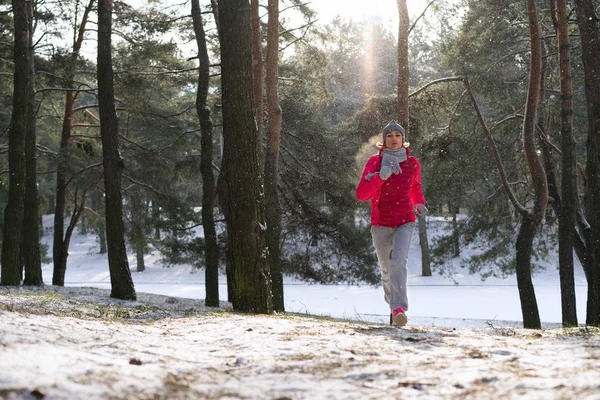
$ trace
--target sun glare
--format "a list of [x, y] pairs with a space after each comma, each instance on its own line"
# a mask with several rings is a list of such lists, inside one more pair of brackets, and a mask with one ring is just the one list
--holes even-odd
[[[397, 24], [398, 18], [397, 0], [373, 0], [366, 2], [363, 0], [313, 0], [310, 5], [319, 15], [319, 21], [324, 22], [331, 20], [338, 15], [360, 21], [364, 19], [377, 18], [381, 19], [383, 23], [392, 22]], [[417, 15], [428, 5], [428, 0], [407, 0], [408, 11], [412, 18]]]

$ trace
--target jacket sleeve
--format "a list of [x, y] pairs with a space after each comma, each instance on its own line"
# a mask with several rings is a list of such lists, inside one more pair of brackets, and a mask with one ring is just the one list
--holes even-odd
[[410, 195], [410, 198], [414, 205], [421, 204], [425, 205], [426, 203], [422, 190], [422, 184], [421, 167], [419, 162], [415, 157], [414, 159], [416, 166], [416, 170], [412, 182], [409, 195]]
[[384, 181], [380, 177], [377, 168], [378, 156], [372, 156], [367, 162], [364, 169], [359, 183], [356, 190], [356, 196], [359, 201], [366, 201], [371, 199], [378, 194]]

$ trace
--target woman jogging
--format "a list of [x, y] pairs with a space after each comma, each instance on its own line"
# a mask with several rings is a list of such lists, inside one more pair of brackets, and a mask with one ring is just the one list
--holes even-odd
[[419, 215], [424, 216], [427, 212], [421, 184], [421, 169], [419, 161], [414, 157], [409, 155], [408, 143], [404, 142], [404, 128], [392, 119], [383, 129], [383, 144], [377, 155], [371, 156], [367, 162], [355, 194], [360, 201], [371, 200], [371, 233], [380, 267], [385, 300], [390, 305], [390, 325], [403, 326], [407, 323], [406, 311], [408, 310], [407, 279], [408, 272], [407, 261], [410, 243], [415, 224], [415, 209]]

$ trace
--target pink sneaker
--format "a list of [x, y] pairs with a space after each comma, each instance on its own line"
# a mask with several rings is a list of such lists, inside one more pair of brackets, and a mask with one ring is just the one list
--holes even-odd
[[407, 318], [404, 311], [401, 307], [397, 308], [397, 309], [392, 311], [392, 325], [401, 327], [406, 325], [407, 323]]

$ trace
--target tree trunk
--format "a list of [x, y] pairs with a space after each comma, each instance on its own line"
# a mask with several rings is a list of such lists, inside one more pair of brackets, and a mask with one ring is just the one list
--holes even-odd
[[205, 243], [205, 288], [206, 292], [205, 305], [213, 307], [219, 307], [218, 264], [219, 259], [218, 254], [217, 236], [214, 219], [215, 193], [215, 179], [212, 168], [213, 156], [213, 128], [210, 116], [210, 109], [207, 104], [207, 100], [209, 84], [209, 58], [207, 49], [205, 33], [202, 21], [199, 0], [192, 0], [192, 13], [195, 35], [198, 48], [199, 64], [199, 70], [198, 87], [196, 101], [196, 108], [200, 123], [201, 133], [201, 169], [203, 185], [202, 204], [202, 221]]
[[267, 226], [267, 236], [268, 258], [272, 281], [273, 301], [273, 309], [278, 312], [284, 312], [284, 294], [283, 279], [281, 267], [281, 230], [282, 220], [278, 189], [279, 177], [278, 165], [280, 152], [280, 137], [282, 125], [282, 110], [279, 103], [278, 90], [279, 37], [279, 0], [269, 0], [268, 5], [267, 59], [266, 65], [267, 73], [266, 83], [267, 95], [267, 111], [268, 131], [264, 178], [265, 196], [265, 206]]
[[266, 258], [264, 208], [259, 169], [258, 157], [256, 153], [258, 134], [254, 117], [252, 75], [251, 32], [249, 4], [247, 0], [228, 0], [219, 4], [219, 12], [221, 55], [224, 148], [223, 162], [227, 175], [227, 228], [232, 260], [234, 292], [233, 303], [234, 310], [257, 313], [271, 313], [273, 309], [269, 270]]
[[3, 239], [1, 257], [1, 285], [18, 287], [21, 283], [20, 248], [22, 238], [24, 203], [25, 187], [25, 157], [24, 153], [25, 137], [27, 133], [29, 114], [28, 110], [30, 93], [29, 30], [26, 0], [12, 0], [12, 6], [14, 17], [14, 71], [13, 102], [9, 136], [8, 160], [9, 164], [9, 183], [8, 200], [4, 213]]
[[263, 148], [263, 125], [264, 127], [263, 94], [264, 64], [262, 54], [262, 42], [261, 23], [259, 11], [259, 0], [251, 0], [251, 15], [252, 37], [252, 60], [253, 82], [254, 103], [255, 115], [258, 131], [257, 152], [259, 161], [262, 162]]
[[576, 223], [576, 212], [578, 200], [577, 195], [575, 144], [572, 128], [573, 124], [573, 106], [571, 72], [570, 49], [566, 0], [556, 0], [556, 27], [559, 51], [559, 63], [561, 95], [561, 139], [562, 157], [561, 161], [562, 171], [561, 185], [562, 193], [561, 211], [558, 216], [559, 222], [559, 269], [561, 292], [562, 322], [565, 327], [578, 325], [577, 317], [574, 272], [573, 251], [573, 228]]
[[[154, 199], [153, 201], [152, 199], [151, 209], [152, 217], [153, 221], [154, 221], [158, 222], [161, 216], [160, 208]], [[161, 233], [160, 228], [158, 223], [157, 222], [154, 232], [154, 239], [158, 241], [159, 240], [161, 239]]]
[[145, 271], [145, 262], [144, 258], [145, 252], [145, 246], [141, 243], [135, 243], [136, 251], [136, 270], [137, 272], [141, 272]]
[[112, 31], [112, 0], [100, 0], [98, 6], [98, 56], [97, 60], [98, 82], [98, 91], [103, 157], [105, 192], [106, 224], [109, 268], [111, 279], [111, 297], [126, 300], [136, 300], [136, 295], [129, 267], [125, 245], [121, 189], [121, 176], [124, 165], [119, 153], [118, 144], [118, 120], [114, 100], [114, 86], [112, 64], [111, 37]]
[[136, 272], [143, 272], [145, 269], [145, 263], [144, 258], [147, 247], [147, 241], [144, 232], [144, 214], [143, 206], [144, 202], [139, 197], [139, 193], [135, 193], [130, 197], [131, 205], [131, 234], [132, 242], [135, 248], [136, 254]]
[[104, 254], [108, 252], [107, 247], [105, 221], [100, 221], [99, 232], [98, 231], [99, 241], [99, 254]]
[[[564, 233], [560, 225], [563, 211], [564, 205], [557, 181], [556, 168], [553, 155], [546, 141], [542, 138], [540, 142], [540, 147], [542, 152], [548, 185], [548, 190], [549, 196], [554, 200], [550, 203], [559, 221], [559, 274], [561, 277], [561, 296], [563, 307], [563, 325], [568, 326], [573, 326], [569, 323], [565, 323], [565, 317], [564, 306], [565, 302], [575, 305], [574, 279], [573, 272], [571, 272], [571, 278], [563, 279], [562, 276], [566, 271], [561, 267], [561, 251], [565, 249], [565, 244], [561, 243], [564, 238]], [[572, 246], [570, 250], [571, 259], [574, 248], [576, 253], [582, 264], [585, 263], [585, 247], [581, 241], [577, 248], [574, 244], [575, 240], [578, 239], [578, 233], [575, 228], [574, 221], [570, 228], [570, 238]], [[572, 210], [576, 211], [578, 202], [577, 204], [577, 198]], [[570, 293], [569, 287], [572, 287], [572, 293]], [[568, 281], [572, 281], [572, 286]], [[575, 322], [576, 320], [576, 312], [575, 315]]]
[[452, 228], [453, 242], [452, 257], [456, 258], [460, 256], [460, 240], [459, 242], [460, 235], [458, 227], [457, 215], [459, 212], [459, 206], [452, 202], [448, 205], [452, 216]]
[[516, 242], [516, 259], [517, 267], [516, 274], [522, 312], [524, 329], [541, 329], [541, 325], [535, 292], [531, 276], [531, 259], [533, 240], [540, 221], [524, 217], [522, 220]]
[[[223, 161], [223, 148], [222, 144], [223, 140], [221, 140], [221, 157], [222, 161], [220, 170], [217, 179], [217, 194], [218, 204], [227, 222], [228, 219], [228, 205], [227, 172], [226, 170], [227, 166]], [[231, 247], [229, 244], [229, 235], [227, 232], [226, 237], [226, 248], [225, 252], [226, 268], [227, 294], [228, 301], [232, 303], [235, 296], [234, 285], [235, 287], [232, 262]], [[211, 8], [215, 19], [215, 23], [220, 37], [221, 35], [221, 26], [219, 18], [219, 4], [218, 0], [211, 0]]]
[[588, 124], [586, 172], [585, 209], [587, 219], [591, 228], [591, 233], [587, 237], [586, 245], [588, 250], [586, 267], [586, 276], [588, 280], [588, 291], [586, 324], [596, 326], [600, 325], [600, 267], [596, 260], [600, 260], [600, 155], [598, 142], [600, 137], [600, 79], [599, 75], [600, 67], [600, 34], [593, 0], [574, 0], [582, 50], [582, 59], [585, 77], [585, 88]]
[[[228, 202], [226, 166], [222, 159], [221, 169], [217, 178], [217, 193], [218, 203], [226, 221], [228, 220]], [[229, 302], [233, 303], [233, 298], [235, 297], [234, 286], [235, 286], [234, 281], [232, 262], [231, 248], [229, 244], [229, 234], [226, 230], [226, 247], [225, 251], [226, 267], [227, 294], [227, 298]]]
[[[409, 103], [409, 86], [410, 80], [409, 57], [409, 50], [408, 41], [410, 25], [407, 3], [407, 0], [397, 0], [398, 13], [399, 17], [398, 44], [398, 72], [397, 95], [397, 120], [401, 126], [405, 128], [404, 141], [408, 142], [409, 133], [411, 129], [409, 125], [410, 118]], [[423, 217], [419, 217], [419, 235], [422, 258], [422, 272], [424, 276], [431, 276], [431, 271], [429, 249], [426, 224]]]
[[91, 200], [92, 206], [97, 213], [94, 224], [95, 230], [97, 234], [99, 242], [99, 254], [104, 254], [107, 252], [105, 223], [105, 219], [101, 214], [102, 202], [101, 195], [95, 194]]
[[39, 221], [36, 152], [36, 112], [35, 89], [35, 73], [34, 50], [32, 38], [33, 34], [34, 0], [27, 4], [29, 27], [29, 65], [30, 81], [28, 86], [29, 92], [29, 102], [27, 132], [25, 139], [25, 167], [26, 175], [24, 209], [28, 211], [23, 216], [23, 240], [21, 248], [25, 271], [24, 285], [43, 285], [40, 250], [40, 230]]
[[[64, 222], [65, 218], [67, 170], [68, 147], [71, 135], [73, 120], [75, 100], [76, 93], [72, 91], [66, 91], [63, 121], [57, 167], [56, 188], [56, 195], [54, 211], [53, 263], [54, 265], [52, 284], [59, 286], [64, 286], [70, 238], [65, 237], [65, 229]], [[74, 79], [75, 74], [74, 70], [84, 38], [85, 30], [89, 15], [96, 0], [90, 0], [83, 14], [77, 37], [73, 44], [73, 49], [70, 56], [70, 62], [68, 66], [66, 80], [65, 84], [67, 88], [75, 88]]]
[[537, 9], [534, 0], [527, 0], [528, 20], [531, 52], [529, 84], [522, 132], [523, 148], [531, 177], [535, 196], [533, 203], [533, 209], [521, 213], [521, 224], [516, 245], [517, 279], [525, 328], [537, 329], [541, 328], [540, 318], [531, 277], [531, 256], [534, 236], [545, 213], [548, 200], [548, 193], [546, 173], [536, 149], [535, 140], [536, 124], [542, 77], [542, 50]]
[[54, 219], [53, 258], [53, 263], [54, 267], [53, 272], [52, 285], [64, 286], [64, 281], [66, 270], [66, 262], [68, 255], [68, 245], [65, 249], [64, 232], [64, 225], [66, 197], [66, 172], [64, 172], [71, 129], [71, 121], [73, 112], [74, 96], [73, 92], [68, 91], [66, 94], [65, 109], [57, 167], [56, 190], [56, 195]]
[[410, 80], [408, 35], [409, 37], [409, 18], [407, 4], [407, 0], [397, 0], [399, 16], [398, 49], [398, 74], [397, 97], [397, 111], [399, 124], [405, 128], [405, 134], [404, 141], [408, 142], [409, 126], [409, 84]]

